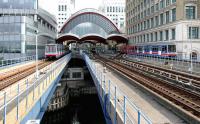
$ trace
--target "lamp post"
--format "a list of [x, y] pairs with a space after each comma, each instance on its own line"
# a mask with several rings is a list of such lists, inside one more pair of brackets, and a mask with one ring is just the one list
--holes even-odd
[[[191, 48], [191, 54], [190, 52], [191, 56], [190, 54], [191, 61], [190, 70], [192, 74], [193, 68], [193, 57], [192, 52], [193, 54], [192, 49], [192, 40], [190, 38]], [[191, 30], [192, 30], [192, 29], [191, 28]], [[192, 38], [192, 35], [191, 36]]]
[[38, 30], [35, 31], [36, 35], [36, 77], [38, 80], [39, 75], [38, 68]]

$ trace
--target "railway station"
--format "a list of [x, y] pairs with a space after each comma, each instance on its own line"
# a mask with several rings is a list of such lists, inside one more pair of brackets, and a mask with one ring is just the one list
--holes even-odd
[[[19, 57], [15, 59], [2, 60], [0, 66], [0, 124], [47, 124], [57, 120], [56, 123], [61, 123], [59, 120], [61, 116], [50, 116], [50, 114], [55, 112], [60, 113], [61, 109], [67, 108], [67, 110], [72, 110], [69, 108], [75, 108], [74, 112], [69, 111], [61, 117], [68, 118], [74, 115], [69, 123], [78, 124], [82, 121], [77, 111], [83, 111], [84, 119], [86, 124], [96, 113], [103, 113], [93, 123], [99, 122], [107, 124], [200, 124], [200, 62], [191, 60], [183, 60], [177, 57], [177, 53], [168, 51], [166, 54], [160, 48], [152, 49], [145, 54], [146, 48], [141, 48], [137, 46], [129, 45], [130, 38], [117, 27], [112, 20], [96, 9], [83, 9], [71, 15], [61, 28], [57, 36], [48, 34], [47, 30], [36, 31], [36, 35], [41, 34], [40, 39], [44, 37], [46, 44], [42, 50], [44, 43], [40, 43], [39, 52], [36, 44], [35, 51], [36, 55], [32, 56]], [[30, 15], [40, 20], [41, 25], [51, 30], [50, 33], [54, 32], [55, 28], [48, 23], [55, 23], [52, 17], [48, 19], [48, 14], [43, 15], [40, 9], [40, 13], [30, 12]], [[73, 98], [80, 98], [80, 102], [87, 102], [93, 111], [88, 110], [90, 114], [86, 113], [83, 108], [79, 110], [79, 104]], [[96, 95], [98, 103], [84, 97], [88, 95]], [[25, 54], [26, 44], [22, 53]], [[75, 107], [70, 102], [75, 101]], [[52, 39], [55, 38], [55, 43]]]

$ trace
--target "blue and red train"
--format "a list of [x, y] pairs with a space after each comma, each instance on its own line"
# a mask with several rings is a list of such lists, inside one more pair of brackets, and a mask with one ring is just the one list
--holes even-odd
[[137, 46], [125, 45], [118, 48], [118, 49], [121, 53], [125, 54], [138, 55], [156, 56], [165, 57], [175, 57], [177, 56], [176, 51], [176, 46], [174, 45], [165, 45], [149, 46]]

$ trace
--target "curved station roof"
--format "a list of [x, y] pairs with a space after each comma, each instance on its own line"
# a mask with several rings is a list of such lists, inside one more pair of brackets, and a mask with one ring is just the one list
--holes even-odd
[[102, 43], [107, 44], [106, 40], [107, 41], [110, 40], [115, 41], [118, 43], [126, 43], [128, 42], [127, 38], [123, 35], [112, 21], [102, 14], [97, 10], [93, 9], [84, 9], [82, 10], [77, 12], [70, 17], [63, 26], [60, 31], [60, 35], [58, 37], [57, 42], [59, 43], [63, 42], [68, 41], [68, 43], [76, 42], [83, 43], [87, 42], [96, 44], [97, 43]]

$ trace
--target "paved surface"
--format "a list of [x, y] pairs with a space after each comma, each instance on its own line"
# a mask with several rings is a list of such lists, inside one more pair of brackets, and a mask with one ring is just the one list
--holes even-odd
[[[131, 82], [130, 82], [121, 76], [112, 71], [107, 71], [105, 74], [106, 81], [110, 80], [112, 83], [116, 84], [119, 89], [126, 95], [128, 99], [142, 110], [142, 112], [146, 114], [154, 124], [164, 124], [168, 123], [173, 124], [185, 124], [185, 122], [180, 118], [153, 99], [152, 96], [149, 95], [144, 93], [138, 89], [138, 87], [131, 85]], [[96, 62], [95, 63], [95, 64], [98, 69], [98, 70], [103, 71], [103, 67], [100, 63]], [[135, 118], [137, 118], [137, 116], [138, 115], [133, 113], [132, 115], [136, 116]], [[128, 109], [127, 111], [129, 111]]]

